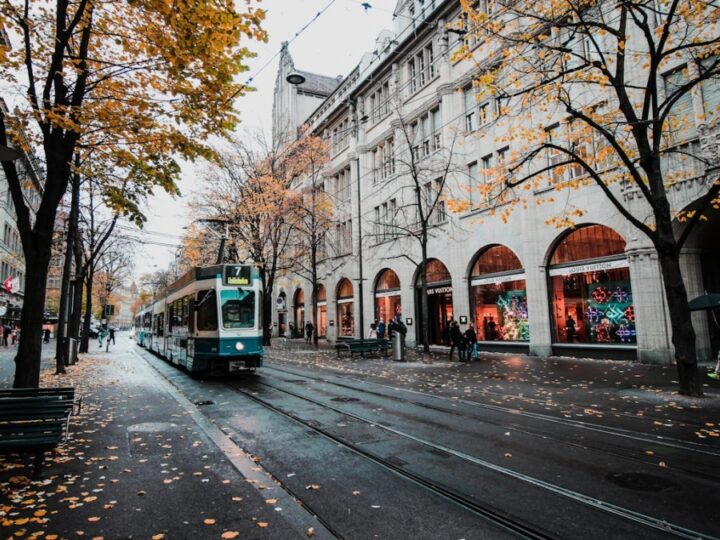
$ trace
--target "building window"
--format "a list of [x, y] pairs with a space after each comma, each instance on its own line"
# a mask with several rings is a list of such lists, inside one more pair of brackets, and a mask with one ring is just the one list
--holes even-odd
[[338, 291], [336, 296], [337, 300], [337, 307], [339, 331], [339, 335], [345, 337], [351, 337], [355, 335], [354, 314], [354, 303], [352, 283], [347, 279], [342, 279], [338, 286]]
[[473, 132], [478, 128], [477, 113], [477, 104], [474, 87], [467, 87], [464, 91], [465, 113], [465, 128], [467, 132]]
[[396, 273], [390, 269], [386, 269], [380, 273], [376, 281], [375, 292], [375, 318], [379, 321], [388, 322], [393, 318], [402, 314], [401, 303], [400, 281]]
[[478, 175], [479, 171], [477, 162], [473, 162], [468, 165], [468, 187], [469, 201], [472, 208], [478, 199], [478, 195], [476, 192], [478, 188], [479, 179]]
[[[691, 92], [686, 90], [681, 98], [672, 106], [670, 113], [667, 117], [666, 124], [673, 140], [680, 142], [697, 137], [697, 132]], [[665, 95], [666, 100], [672, 96], [676, 91], [688, 82], [688, 69], [686, 65], [663, 76]]]
[[430, 43], [416, 53], [412, 60], [408, 63], [410, 80], [410, 93], [414, 93], [435, 78], [434, 53], [432, 43]]
[[553, 316], [553, 340], [559, 343], [610, 344], [636, 344], [635, 316], [628, 261], [625, 255], [625, 240], [610, 228], [600, 225], [590, 225], [576, 229], [565, 236], [557, 246], [552, 256], [549, 267], [551, 303]]
[[472, 268], [470, 278], [470, 299], [471, 311], [476, 327], [476, 334], [480, 341], [529, 341], [529, 331], [525, 276], [523, 268], [519, 260], [509, 248], [499, 245], [488, 248], [480, 254]]

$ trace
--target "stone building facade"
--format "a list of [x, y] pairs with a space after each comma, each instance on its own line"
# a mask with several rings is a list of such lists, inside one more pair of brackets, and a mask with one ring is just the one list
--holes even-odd
[[[420, 342], [418, 274], [419, 242], [400, 233], [413, 207], [414, 184], [407, 177], [408, 154], [415, 151], [423, 189], [431, 199], [437, 179], [447, 177], [446, 189], [456, 197], [473, 197], [467, 187], [490, 168], [506, 160], [510, 149], [498, 140], [498, 124], [485, 122], [489, 115], [502, 114], [502, 106], [491, 99], [481, 103], [472, 96], [472, 78], [477, 72], [472, 62], [451, 60], [463, 37], [447, 27], [461, 17], [457, 1], [405, 0], [397, 4], [393, 29], [380, 33], [373, 52], [366, 54], [355, 69], [335, 85], [306, 117], [298, 107], [289, 106], [286, 96], [303, 90], [286, 82], [287, 69], [295, 69], [285, 45], [277, 79], [273, 114], [274, 138], [288, 137], [302, 123], [327, 139], [332, 150], [323, 188], [334, 200], [336, 221], [322, 268], [317, 314], [309, 314], [312, 295], [311, 284], [291, 274], [277, 281], [274, 321], [277, 332], [287, 335], [312, 319], [320, 336], [332, 341], [345, 337], [367, 335], [370, 322], [400, 315], [408, 326], [408, 344]], [[428, 249], [429, 340], [434, 345], [445, 345], [447, 319], [474, 325], [485, 350], [623, 358], [662, 363], [672, 361], [671, 333], [657, 256], [649, 240], [622, 217], [596, 186], [556, 194], [558, 200], [513, 211], [504, 220], [480, 200], [472, 200], [464, 212], [452, 212], [439, 200], [431, 225]], [[712, 235], [720, 230], [720, 218], [712, 216], [691, 235], [682, 258], [689, 298], [720, 290], [720, 248]], [[717, 322], [705, 312], [693, 314], [701, 361], [716, 356], [720, 342]], [[689, 207], [709, 186], [704, 170], [672, 186], [671, 201], [676, 210]], [[710, 109], [720, 95], [720, 86], [714, 81], [696, 90], [687, 106], [694, 108], [695, 118], [711, 119]], [[546, 223], [569, 203], [586, 211], [573, 228], [562, 230]], [[716, 131], [708, 120], [694, 128], [687, 144], [712, 149], [718, 144]], [[641, 200], [629, 189], [619, 195], [635, 215], [646, 213]], [[306, 74], [312, 88], [319, 76]], [[536, 190], [535, 198], [549, 197], [541, 190]]]

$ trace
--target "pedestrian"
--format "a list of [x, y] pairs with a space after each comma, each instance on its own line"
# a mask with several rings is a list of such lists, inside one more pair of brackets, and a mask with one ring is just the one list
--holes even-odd
[[306, 324], [305, 328], [306, 334], [306, 342], [307, 344], [311, 343], [314, 327], [313, 323], [309, 320]]
[[385, 337], [386, 331], [386, 327], [385, 323], [383, 319], [382, 320], [381, 318], [377, 324], [377, 335], [378, 339], [384, 339]]
[[115, 329], [111, 327], [108, 331], [108, 336], [106, 342], [106, 351], [109, 351], [109, 347], [111, 340], [114, 346], [115, 344]]
[[576, 330], [576, 325], [575, 321], [571, 315], [568, 315], [566, 321], [566, 325], [567, 341], [570, 343], [574, 342], [575, 338]]
[[451, 333], [454, 321], [451, 317], [446, 322], [445, 326], [443, 330], [443, 334], [442, 338], [444, 343], [447, 345], [452, 345], [452, 338]]
[[371, 323], [370, 326], [370, 330], [368, 336], [369, 339], [378, 339], [378, 336], [377, 327], [375, 323]]
[[454, 321], [450, 321], [450, 328], [448, 333], [451, 346], [449, 357], [449, 360], [452, 361], [454, 348], [458, 348], [458, 352], [459, 360], [462, 361], [461, 345], [462, 339], [462, 334], [459, 327], [458, 323]]
[[3, 325], [3, 344], [6, 348], [8, 345], [8, 343], [11, 332], [11, 328], [7, 322], [6, 321]]
[[[43, 333], [44, 333], [43, 343], [49, 343], [50, 339], [51, 332], [50, 331], [48, 328], [45, 328]], [[13, 338], [13, 345], [14, 343], [14, 336]]]
[[478, 354], [477, 337], [474, 327], [471, 322], [468, 327], [463, 336], [467, 346], [466, 359], [467, 361], [478, 360], [479, 356]]
[[100, 328], [98, 330], [98, 345], [100, 349], [102, 348], [102, 344], [104, 335], [104, 329]]
[[12, 344], [14, 345], [18, 342], [18, 338], [19, 330], [16, 324], [14, 324], [12, 329], [11, 336], [12, 340]]

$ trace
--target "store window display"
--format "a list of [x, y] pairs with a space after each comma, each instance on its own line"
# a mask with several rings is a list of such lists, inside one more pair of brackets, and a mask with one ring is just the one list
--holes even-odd
[[470, 302], [478, 338], [482, 341], [514, 341], [525, 342], [529, 341], [529, 331], [526, 287], [524, 270], [517, 256], [508, 247], [497, 245], [484, 250], [478, 257], [471, 271], [470, 282]]
[[400, 290], [400, 281], [396, 273], [390, 269], [385, 269], [380, 274], [376, 282], [375, 293], [375, 317], [377, 321], [381, 320], [387, 323], [396, 316], [402, 314]]
[[354, 311], [353, 290], [352, 283], [347, 279], [342, 279], [338, 286], [337, 299], [337, 309], [339, 325], [339, 335], [345, 337], [351, 337], [355, 335]]
[[573, 230], [559, 243], [552, 256], [549, 269], [551, 302], [554, 320], [553, 330], [555, 343], [631, 345], [636, 343], [635, 317], [629, 267], [625, 252], [625, 241], [613, 229], [600, 225], [590, 225]]

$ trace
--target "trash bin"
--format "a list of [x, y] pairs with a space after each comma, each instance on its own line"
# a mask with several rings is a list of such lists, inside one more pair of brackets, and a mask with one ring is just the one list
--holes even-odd
[[401, 333], [397, 331], [393, 333], [392, 340], [392, 353], [394, 361], [404, 362], [404, 352], [403, 341]]
[[67, 359], [68, 365], [73, 365], [77, 363], [78, 340], [74, 338], [68, 338], [67, 343], [68, 348]]

